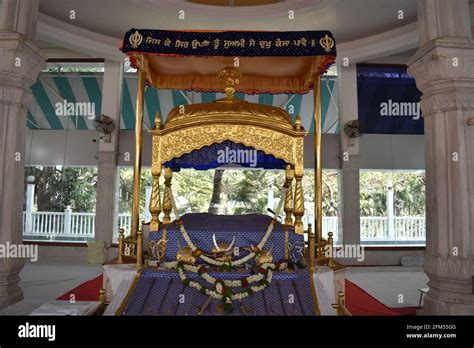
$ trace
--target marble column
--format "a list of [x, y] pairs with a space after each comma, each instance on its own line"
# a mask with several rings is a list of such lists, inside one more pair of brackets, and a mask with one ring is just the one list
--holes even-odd
[[341, 152], [340, 157], [341, 163], [340, 182], [341, 188], [340, 209], [342, 232], [340, 227], [338, 232], [342, 234], [342, 239], [339, 233], [339, 240], [342, 240], [344, 244], [360, 244], [360, 210], [359, 187], [359, 138], [351, 139], [344, 133], [343, 128], [347, 122], [358, 118], [357, 79], [356, 65], [352, 64], [348, 66], [340, 66], [338, 71], [339, 79], [339, 92], [340, 136]]
[[97, 187], [96, 206], [95, 239], [104, 241], [106, 248], [110, 251], [113, 234], [117, 227], [118, 212], [117, 181], [117, 165], [118, 143], [120, 127], [120, 104], [122, 91], [123, 63], [116, 61], [106, 60], [104, 72], [102, 104], [101, 113], [111, 117], [115, 122], [115, 129], [107, 140], [104, 136], [99, 143], [99, 148], [97, 153], [98, 161], [98, 172]]
[[[5, 0], [0, 3], [0, 171], [0, 245], [22, 245], [23, 203], [25, 194], [24, 169], [26, 126], [27, 111], [33, 100], [30, 87], [36, 80], [39, 73], [45, 66], [46, 57], [42, 55], [29, 37], [34, 37], [38, 7], [38, 1], [18, 0]], [[24, 264], [24, 260], [17, 258], [2, 258], [0, 260], [0, 309], [19, 301], [23, 298], [23, 293], [18, 284], [20, 280], [19, 274]]]
[[470, 125], [474, 112], [474, 41], [472, 37], [468, 0], [418, 0], [418, 12], [421, 46], [409, 62], [409, 72], [415, 77], [417, 85], [422, 93], [421, 108], [424, 116], [426, 151], [426, 163], [427, 237], [424, 268], [429, 278], [429, 292], [425, 295], [424, 306], [419, 314], [436, 315], [474, 315], [473, 279], [474, 267], [474, 126]]

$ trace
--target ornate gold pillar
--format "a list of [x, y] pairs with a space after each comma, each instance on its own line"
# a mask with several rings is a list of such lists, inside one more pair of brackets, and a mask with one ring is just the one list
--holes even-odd
[[294, 176], [294, 170], [290, 167], [292, 166], [288, 165], [285, 170], [286, 179], [285, 186], [286, 188], [287, 186], [287, 191], [285, 197], [284, 210], [286, 214], [285, 223], [287, 225], [292, 226], [293, 224], [292, 214], [293, 212], [293, 191], [292, 184]]
[[159, 216], [161, 212], [161, 207], [160, 188], [159, 181], [161, 173], [161, 164], [152, 164], [152, 190], [149, 209], [151, 214], [150, 231], [155, 231], [159, 230], [160, 224]]
[[[157, 231], [160, 227], [160, 223], [159, 216], [161, 212], [161, 207], [160, 186], [159, 181], [161, 173], [161, 163], [159, 153], [154, 153], [159, 151], [159, 144], [154, 144], [159, 141], [158, 136], [153, 136], [153, 152], [152, 175], [153, 179], [152, 184], [152, 190], [149, 209], [152, 217], [150, 224], [150, 231]], [[154, 129], [160, 129], [160, 114], [157, 112], [155, 116], [155, 124]], [[159, 161], [155, 161], [156, 158]]]
[[[295, 217], [295, 224], [294, 222], [295, 233], [302, 235], [304, 234], [304, 227], [302, 221], [302, 217], [304, 214], [304, 196], [303, 191], [302, 180], [304, 173], [304, 137], [298, 137], [294, 143], [294, 153], [295, 159], [294, 174], [296, 183], [295, 184], [294, 209], [293, 213]], [[301, 131], [301, 119], [299, 115], [297, 115], [294, 127], [296, 131]]]
[[314, 138], [315, 160], [315, 195], [314, 199], [315, 203], [314, 218], [315, 218], [314, 227], [315, 225], [316, 242], [319, 243], [322, 241], [322, 180], [321, 135], [321, 104], [320, 81], [320, 77], [319, 75], [314, 78], [313, 86], [314, 92]]
[[295, 217], [295, 224], [294, 222], [295, 233], [303, 235], [304, 229], [302, 221], [302, 217], [304, 214], [304, 196], [303, 192], [302, 179], [304, 174], [303, 165], [297, 165], [295, 169], [295, 182], [296, 180], [295, 186], [294, 207], [294, 211], [293, 213]]
[[[139, 226], [140, 200], [140, 188], [141, 170], [142, 148], [142, 139], [143, 117], [144, 98], [145, 80], [144, 72], [140, 69], [138, 71], [138, 86], [136, 108], [135, 133], [135, 156], [134, 165], [133, 186], [132, 209], [132, 218], [131, 235], [135, 238], [137, 235]], [[140, 55], [139, 59], [142, 60], [144, 56]]]
[[171, 190], [172, 170], [169, 168], [165, 168], [164, 171], [165, 185], [165, 189], [163, 199], [163, 209], [164, 215], [163, 220], [163, 224], [169, 224], [171, 221], [170, 214], [172, 210], [171, 197]]

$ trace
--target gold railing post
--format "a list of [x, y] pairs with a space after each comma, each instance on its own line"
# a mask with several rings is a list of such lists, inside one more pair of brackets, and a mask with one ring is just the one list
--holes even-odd
[[321, 244], [322, 240], [322, 178], [321, 137], [321, 100], [320, 83], [321, 77], [319, 75], [314, 78], [313, 84], [314, 92], [314, 138], [315, 160], [315, 215], [314, 213], [315, 221], [316, 242]]
[[309, 222], [308, 226], [308, 230], [309, 248], [309, 268], [310, 272], [314, 272], [315, 268], [315, 261], [316, 257], [315, 252], [316, 252], [315, 239], [315, 235], [312, 229], [312, 226]]
[[143, 232], [142, 227], [138, 230], [137, 235], [137, 241], [136, 258], [137, 256], [136, 262], [136, 266], [137, 268], [141, 268], [143, 265]]
[[286, 215], [285, 222], [286, 225], [291, 226], [293, 225], [292, 212], [293, 214], [293, 192], [292, 183], [294, 176], [294, 170], [290, 167], [292, 166], [288, 165], [285, 170], [285, 174], [286, 178], [285, 187], [287, 187], [287, 191], [285, 196], [284, 209]]
[[332, 304], [332, 308], [336, 309], [337, 311], [337, 315], [340, 316], [352, 316], [352, 315], [348, 310], [345, 305], [345, 295], [343, 291], [341, 289], [337, 294], [337, 302], [336, 304]]
[[170, 214], [172, 210], [171, 199], [171, 190], [172, 170], [169, 168], [165, 168], [164, 171], [165, 185], [165, 189], [163, 199], [163, 210], [164, 214], [163, 221], [164, 224], [169, 224], [171, 221]]
[[[140, 189], [141, 171], [142, 149], [142, 140], [143, 118], [144, 97], [145, 81], [144, 72], [140, 69], [138, 69], [138, 87], [136, 105], [135, 135], [135, 158], [134, 163], [133, 186], [132, 209], [131, 233], [132, 237], [136, 237], [139, 226], [140, 200]], [[143, 55], [140, 55], [139, 60], [144, 60]]]
[[329, 232], [328, 235], [328, 242], [326, 246], [326, 247], [331, 248], [330, 251], [328, 260], [327, 265], [328, 267], [333, 268], [335, 265], [335, 263], [333, 259], [334, 251], [334, 245], [333, 236], [333, 232]]
[[120, 229], [119, 234], [118, 243], [119, 241], [118, 250], [118, 263], [123, 263], [123, 258], [124, 240], [124, 229]]
[[105, 305], [107, 300], [106, 291], [106, 289], [102, 288], [99, 291], [99, 300], [102, 305]]

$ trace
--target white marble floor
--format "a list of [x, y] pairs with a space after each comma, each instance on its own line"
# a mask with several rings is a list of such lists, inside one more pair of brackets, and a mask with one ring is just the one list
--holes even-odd
[[20, 286], [22, 287], [24, 295], [24, 300], [6, 308], [0, 311], [0, 315], [27, 315], [39, 307], [46, 302], [54, 300], [68, 291], [86, 281], [94, 278], [102, 273], [102, 266], [97, 264], [88, 264], [66, 263], [48, 261], [44, 262], [26, 263], [20, 275], [21, 279]]
[[419, 303], [420, 293], [418, 289], [427, 287], [428, 278], [421, 267], [383, 266], [385, 267], [350, 267], [346, 273], [346, 278], [361, 288], [387, 306], [392, 308], [403, 307], [416, 307]]

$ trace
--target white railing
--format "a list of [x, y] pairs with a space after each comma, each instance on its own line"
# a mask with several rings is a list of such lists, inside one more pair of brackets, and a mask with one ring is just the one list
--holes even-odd
[[118, 225], [119, 229], [123, 229], [122, 228], [127, 232], [131, 230], [131, 214], [119, 214], [118, 217]]
[[394, 220], [395, 239], [408, 240], [419, 240], [426, 241], [426, 220], [425, 216], [419, 217], [406, 216], [408, 217], [395, 217]]
[[[28, 215], [25, 211], [23, 214], [23, 235], [25, 240], [54, 241], [84, 241], [93, 240], [95, 236], [95, 213], [90, 213], [72, 212], [69, 208], [62, 212], [31, 212], [29, 223], [28, 220]], [[119, 214], [118, 219], [118, 227], [126, 230], [130, 230], [131, 220], [130, 214]]]
[[387, 229], [388, 223], [388, 219], [385, 217], [360, 217], [360, 226], [361, 240], [371, 240], [384, 239], [388, 238], [388, 233], [387, 235], [388, 227]]
[[[328, 232], [332, 232], [334, 241], [337, 241], [338, 237], [338, 217], [336, 216], [325, 216], [323, 217], [322, 226], [322, 234], [324, 238], [327, 238], [328, 234]], [[303, 224], [306, 231], [309, 222], [310, 223], [311, 223], [313, 227], [312, 227], [314, 231], [314, 215], [312, 214], [305, 214], [303, 217]]]
[[[398, 243], [402, 242], [417, 243], [424, 243], [426, 239], [425, 216], [406, 216], [402, 217], [393, 217], [393, 224], [389, 223], [388, 217], [360, 217], [361, 233], [361, 241], [370, 242], [378, 242], [387, 243], [394, 242]], [[394, 228], [389, 228], [390, 224]]]
[[[360, 224], [361, 242], [377, 242], [385, 244], [392, 244], [390, 243], [401, 244], [404, 242], [419, 244], [424, 244], [426, 239], [425, 216], [404, 216], [402, 217], [394, 217], [393, 222], [393, 229], [389, 230], [390, 225], [387, 217], [360, 217]], [[334, 242], [338, 240], [338, 216], [332, 217], [325, 216], [323, 219], [323, 237], [327, 238], [328, 231], [333, 233]], [[311, 214], [305, 214], [303, 218], [303, 222], [306, 230], [308, 222], [314, 224], [314, 216]]]
[[[93, 240], [95, 236], [95, 213], [88, 213], [72, 212], [69, 208], [62, 212], [32, 212], [28, 221], [28, 216], [25, 211], [23, 215], [23, 235], [25, 240], [66, 241], [82, 241]], [[387, 243], [394, 242], [425, 243], [425, 217], [413, 217], [407, 216], [405, 217], [394, 217], [393, 224], [393, 229], [389, 230], [390, 225], [386, 217], [361, 217], [360, 222], [361, 242], [374, 242]], [[338, 241], [338, 216], [323, 217], [323, 236], [327, 237], [328, 232], [333, 232], [335, 241]], [[118, 237], [118, 231], [121, 227], [128, 233], [131, 227], [131, 214], [118, 214], [118, 228], [114, 232], [113, 241], [116, 242]], [[314, 218], [312, 214], [305, 214], [303, 217], [303, 222], [306, 229], [308, 223], [314, 223]]]

